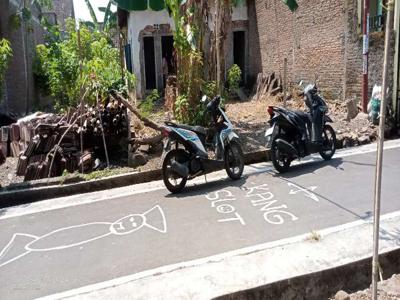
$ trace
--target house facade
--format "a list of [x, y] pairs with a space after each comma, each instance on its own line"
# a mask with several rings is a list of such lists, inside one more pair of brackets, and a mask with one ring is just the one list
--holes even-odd
[[[258, 73], [269, 74], [273, 72], [284, 79], [288, 90], [302, 80], [306, 82], [316, 81], [325, 97], [344, 100], [355, 97], [361, 99], [363, 71], [363, 40], [362, 36], [363, 0], [297, 0], [298, 8], [292, 13], [283, 2], [278, 0], [247, 0], [233, 10], [231, 29], [228, 33], [228, 48], [225, 54], [228, 69], [234, 62], [240, 66], [245, 75], [245, 82], [250, 86], [254, 83]], [[128, 11], [126, 21], [129, 49], [129, 57], [133, 72], [138, 80], [137, 91], [140, 99], [149, 89], [163, 89], [162, 70], [162, 58], [169, 50], [172, 39], [173, 22], [166, 10], [155, 11], [148, 8], [140, 11]], [[386, 4], [386, 0], [370, 0], [369, 71], [369, 96], [374, 85], [382, 83], [382, 74], [386, 12], [381, 6]], [[391, 107], [400, 115], [399, 105], [400, 87], [399, 64], [399, 34], [400, 2], [395, 0], [395, 13], [390, 50], [389, 75]], [[212, 20], [213, 13], [209, 16]]]
[[[125, 27], [127, 34], [127, 41], [126, 52], [128, 69], [136, 76], [137, 82], [137, 96], [142, 99], [146, 93], [154, 89], [164, 89], [163, 72], [163, 57], [167, 61], [169, 73], [174, 73], [173, 66], [171, 62], [173, 55], [173, 35], [174, 23], [166, 9], [154, 10], [147, 6], [147, 9], [139, 10], [128, 10], [125, 15], [126, 21], [122, 26]], [[227, 37], [226, 66], [227, 69], [235, 63], [241, 67], [243, 75], [244, 83], [248, 83], [255, 78], [258, 70], [253, 69], [255, 64], [251, 64], [249, 43], [251, 36], [255, 32], [254, 11], [255, 5], [251, 14], [245, 0], [232, 9], [232, 23]], [[213, 25], [213, 20], [214, 14], [213, 1], [210, 1], [210, 12], [209, 19], [210, 29]]]

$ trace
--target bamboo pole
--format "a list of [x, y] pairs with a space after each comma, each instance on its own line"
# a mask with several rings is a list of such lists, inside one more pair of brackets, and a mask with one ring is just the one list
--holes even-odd
[[98, 92], [96, 94], [96, 99], [97, 107], [100, 123], [104, 148], [106, 159], [107, 164], [107, 168], [111, 167], [110, 166], [108, 152], [107, 147], [104, 130], [103, 123], [101, 115], [99, 103]]
[[389, 0], [386, 24], [385, 35], [384, 61], [383, 64], [382, 87], [382, 97], [380, 109], [380, 117], [377, 148], [376, 169], [375, 179], [374, 202], [374, 212], [373, 235], [373, 249], [372, 272], [372, 299], [377, 300], [377, 286], [379, 271], [379, 231], [380, 215], [381, 193], [382, 169], [384, 136], [386, 113], [386, 105], [388, 82], [388, 63], [390, 42], [391, 24], [391, 19], [393, 14], [394, 0]]
[[[83, 64], [82, 49], [81, 42], [80, 27], [78, 27], [77, 32], [77, 37], [79, 53], [80, 61], [80, 77], [82, 80], [83, 76]], [[80, 120], [80, 136], [81, 156], [81, 160], [83, 156], [83, 130], [82, 117]], [[79, 106], [80, 115], [82, 115], [84, 107], [83, 108], [84, 102], [84, 98], [85, 97], [81, 96], [80, 101], [80, 108]], [[81, 172], [83, 175], [84, 171], [84, 166], [83, 161], [82, 159], [81, 168]], [[81, 89], [80, 94], [82, 95], [83, 86], [81, 86]]]

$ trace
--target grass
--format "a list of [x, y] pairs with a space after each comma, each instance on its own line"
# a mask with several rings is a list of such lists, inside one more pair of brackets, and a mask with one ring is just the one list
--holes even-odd
[[68, 178], [77, 177], [81, 178], [86, 181], [94, 180], [112, 176], [130, 173], [134, 170], [133, 169], [125, 167], [123, 168], [113, 168], [95, 171], [92, 172], [87, 174], [82, 174], [78, 172], [70, 173], [66, 170], [62, 173], [60, 180], [60, 185], [63, 185]]
[[313, 242], [318, 242], [320, 241], [322, 237], [321, 236], [317, 231], [313, 230], [312, 230], [309, 237], [306, 239]]
[[95, 171], [92, 172], [87, 174], [80, 174], [78, 175], [86, 181], [87, 181], [99, 179], [112, 176], [124, 174], [132, 172], [132, 169], [129, 168], [129, 170], [126, 168], [110, 168], [112, 169], [107, 169]]

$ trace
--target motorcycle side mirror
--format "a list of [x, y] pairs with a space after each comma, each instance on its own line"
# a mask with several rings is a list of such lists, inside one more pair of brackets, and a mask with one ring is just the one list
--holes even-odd
[[206, 103], [207, 101], [207, 97], [208, 96], [204, 95], [203, 96], [201, 99], [201, 103]]

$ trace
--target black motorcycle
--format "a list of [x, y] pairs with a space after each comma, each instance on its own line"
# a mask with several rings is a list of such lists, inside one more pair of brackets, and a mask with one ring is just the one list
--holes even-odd
[[[221, 97], [216, 97], [208, 103], [208, 99], [205, 95], [202, 99], [203, 105], [206, 105], [206, 112], [212, 116], [211, 127], [207, 128], [200, 126], [192, 126], [167, 122], [164, 128], [164, 136], [167, 138], [164, 147], [164, 156], [162, 168], [163, 178], [164, 184], [170, 192], [175, 193], [182, 191], [186, 184], [187, 180], [192, 179], [200, 175], [208, 173], [217, 169], [225, 167], [227, 173], [230, 178], [236, 180], [240, 178], [243, 172], [244, 166], [244, 159], [238, 135], [233, 131], [233, 127], [224, 111], [220, 106]], [[215, 158], [210, 158], [208, 151], [214, 152]]]
[[323, 159], [330, 160], [334, 154], [336, 149], [336, 135], [334, 129], [326, 123], [333, 123], [332, 119], [327, 115], [328, 108], [324, 100], [319, 94], [315, 84], [310, 84], [305, 87], [303, 94], [306, 105], [311, 111], [307, 113], [299, 111], [294, 111], [279, 107], [269, 106], [268, 111], [271, 118], [269, 121], [270, 126], [267, 130], [265, 134], [267, 141], [267, 149], [269, 149], [271, 154], [271, 159], [276, 170], [281, 173], [286, 172], [289, 168], [292, 160], [299, 159], [314, 153], [319, 153]]

